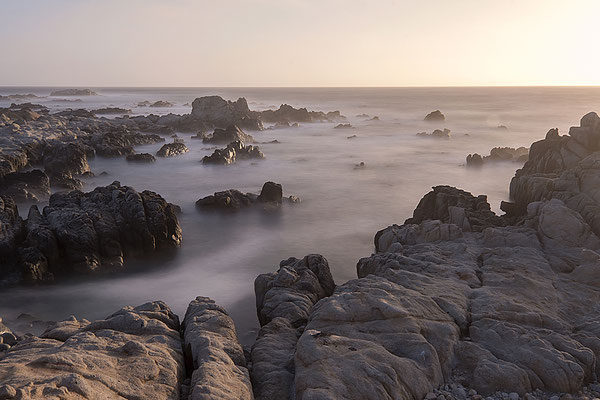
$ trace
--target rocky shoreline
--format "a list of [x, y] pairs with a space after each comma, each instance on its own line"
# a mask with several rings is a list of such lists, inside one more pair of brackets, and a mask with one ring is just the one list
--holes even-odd
[[[192, 299], [182, 323], [164, 302], [155, 301], [136, 307], [125, 307], [105, 319], [93, 322], [73, 318], [53, 324], [38, 337], [0, 325], [7, 338], [0, 351], [0, 398], [265, 399], [503, 399], [592, 399], [600, 396], [600, 212], [600, 163], [600, 116], [590, 112], [564, 137], [554, 130], [530, 147], [529, 158], [510, 183], [511, 202], [502, 203], [505, 216], [493, 213], [485, 195], [476, 196], [451, 186], [436, 186], [420, 200], [411, 218], [375, 233], [373, 254], [357, 261], [357, 278], [336, 286], [325, 257], [315, 254], [283, 260], [272, 272], [258, 276], [254, 283], [257, 314], [261, 327], [253, 347], [242, 349], [233, 322], [225, 310], [206, 297]], [[14, 201], [7, 196], [1, 197], [0, 220], [2, 227], [1, 254], [16, 254], [15, 267], [36, 250], [43, 255], [51, 272], [53, 248], [47, 245], [57, 242], [72, 266], [92, 269], [122, 263], [124, 255], [176, 246], [182, 240], [175, 207], [153, 192], [139, 192], [116, 183], [86, 194], [78, 191], [53, 194], [42, 214], [34, 205], [27, 220], [20, 222]], [[197, 116], [204, 115], [203, 124], [215, 123], [258, 128], [242, 102], [212, 101], [233, 118], [209, 118], [208, 103], [194, 101]], [[61, 227], [73, 220], [102, 247], [79, 247], [81, 235], [61, 236], [56, 232], [69, 233]], [[72, 177], [85, 173], [84, 154], [73, 149], [80, 161], [63, 173]], [[3, 154], [8, 175], [30, 161], [28, 156], [14, 164]], [[339, 118], [338, 114], [312, 114], [300, 110], [301, 118]], [[267, 182], [275, 196], [268, 201], [281, 201], [281, 186]], [[231, 193], [217, 192], [210, 201]], [[280, 116], [291, 114], [284, 106]], [[48, 171], [56, 171], [50, 160]]]

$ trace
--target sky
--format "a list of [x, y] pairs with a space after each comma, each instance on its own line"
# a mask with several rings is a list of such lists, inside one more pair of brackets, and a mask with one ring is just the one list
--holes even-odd
[[406, 86], [503, 86], [600, 85], [600, 0], [241, 0], [0, 0], [0, 34], [1, 38], [0, 86], [62, 86], [293, 87]]

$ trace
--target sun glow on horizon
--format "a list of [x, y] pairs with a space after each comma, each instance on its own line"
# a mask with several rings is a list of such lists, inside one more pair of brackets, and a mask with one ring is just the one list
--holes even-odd
[[423, 2], [383, 0], [378, 2], [332, 0], [314, 1], [237, 0], [226, 2], [175, 0], [86, 1], [64, 0], [43, 1], [39, 0], [14, 1], [0, 0], [2, 14], [10, 17], [0, 27], [6, 56], [0, 66], [0, 85], [95, 86], [263, 87], [512, 86], [600, 86], [600, 54], [598, 50], [600, 2], [595, 0], [576, 0], [567, 3], [559, 0], [509, 0], [502, 2], [468, 0]]

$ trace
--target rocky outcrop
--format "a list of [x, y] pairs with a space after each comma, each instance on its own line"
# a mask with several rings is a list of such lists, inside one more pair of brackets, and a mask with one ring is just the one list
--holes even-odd
[[226, 100], [218, 96], [204, 96], [206, 97], [196, 98], [193, 102], [191, 116], [207, 122], [217, 127], [222, 128], [231, 125], [236, 125], [244, 129], [255, 130], [263, 130], [263, 125], [257, 113], [250, 110], [247, 102], [245, 98], [240, 98], [234, 102]]
[[[238, 190], [234, 189], [218, 192], [200, 199], [196, 202], [196, 206], [200, 208], [209, 208], [227, 211], [237, 211], [255, 204], [261, 204], [264, 208], [271, 209], [279, 206], [283, 203], [282, 189], [281, 185], [270, 181], [264, 184], [259, 195], [251, 193], [243, 193]], [[299, 202], [298, 198], [294, 196], [290, 196], [287, 200], [293, 203]]]
[[253, 362], [252, 381], [256, 398], [263, 400], [294, 399], [294, 355], [297, 341], [303, 331], [313, 307], [319, 300], [331, 295], [334, 291], [335, 285], [326, 259], [319, 255], [307, 255], [301, 260], [294, 258], [282, 261], [277, 272], [259, 275], [255, 281], [255, 291], [258, 317], [262, 327], [252, 350], [251, 357]]
[[235, 163], [239, 159], [261, 159], [265, 158], [264, 154], [260, 151], [259, 146], [245, 145], [240, 141], [238, 140], [228, 144], [226, 148], [222, 149], [215, 149], [212, 155], [203, 157], [202, 162], [206, 164], [230, 165]]
[[0, 214], [5, 233], [0, 245], [5, 261], [0, 269], [0, 279], [6, 282], [30, 281], [50, 279], [57, 275], [87, 272], [100, 272], [123, 267], [124, 259], [130, 257], [154, 251], [178, 247], [181, 242], [182, 234], [175, 212], [175, 207], [153, 192], [147, 191], [141, 192], [115, 182], [109, 186], [97, 188], [89, 193], [77, 191], [52, 194], [48, 205], [41, 214], [36, 206], [31, 207], [27, 221], [23, 222], [16, 212], [16, 205], [8, 198], [3, 198], [4, 211]]
[[354, 129], [354, 128], [351, 124], [347, 123], [343, 124], [339, 124], [334, 127], [334, 129]]
[[46, 147], [43, 154], [43, 163], [45, 171], [50, 178], [50, 184], [59, 188], [72, 189], [82, 189], [83, 183], [76, 177], [90, 172], [90, 167], [88, 163], [88, 154], [94, 155], [94, 151], [85, 145], [78, 143], [57, 143]]
[[451, 130], [445, 128], [445, 129], [442, 130], [438, 129], [434, 130], [433, 132], [429, 134], [426, 132], [420, 132], [415, 135], [422, 137], [426, 137], [438, 139], [446, 139], [446, 140], [450, 139], [451, 135]]
[[73, 399], [95, 399], [124, 398], [147, 399], [170, 399], [175, 400], [180, 398], [180, 385], [185, 374], [178, 319], [163, 302], [151, 302], [138, 307], [126, 307], [105, 319], [93, 322], [72, 319], [58, 323], [49, 329], [40, 337], [30, 336], [22, 338], [4, 355], [0, 354], [0, 393], [7, 393], [9, 398], [46, 399], [50, 398]]
[[172, 157], [180, 155], [189, 152], [188, 148], [184, 143], [178, 142], [169, 143], [164, 145], [157, 151], [156, 155], [160, 157]]
[[433, 122], [441, 122], [445, 121], [445, 117], [443, 113], [442, 114], [440, 110], [436, 110], [431, 112], [425, 116], [424, 121]]
[[517, 171], [510, 185], [510, 195], [514, 205], [507, 207], [513, 214], [524, 215], [527, 211], [527, 206], [531, 202], [556, 198], [561, 199], [567, 206], [580, 214], [592, 228], [596, 234], [600, 234], [600, 202], [597, 189], [600, 178], [600, 117], [595, 113], [589, 113], [582, 118], [579, 127], [572, 127], [568, 135], [560, 136], [557, 129], [553, 129], [548, 132], [545, 139], [532, 144], [530, 149], [529, 160], [522, 169]]
[[0, 195], [9, 196], [17, 202], [38, 202], [47, 198], [50, 194], [50, 181], [48, 176], [43, 172], [37, 169], [26, 172], [15, 172], [7, 174], [0, 178]]
[[182, 325], [183, 341], [190, 382], [185, 389], [189, 395], [182, 397], [192, 400], [214, 399], [235, 400], [253, 400], [252, 387], [243, 349], [238, 340], [234, 323], [225, 310], [210, 299], [205, 297], [198, 297], [189, 304]]
[[61, 90], [52, 91], [49, 96], [93, 96], [97, 95], [97, 93], [89, 89], [65, 89]]
[[151, 163], [156, 161], [156, 159], [152, 154], [146, 153], [141, 153], [137, 154], [128, 155], [125, 160], [132, 162], [147, 163]]
[[249, 135], [244, 132], [237, 126], [233, 125], [229, 125], [226, 129], [215, 129], [213, 133], [209, 135], [206, 135], [203, 139], [203, 143], [222, 144], [227, 143], [231, 143], [237, 141], [244, 143], [254, 143], [254, 138], [250, 135]]
[[131, 109], [127, 109], [116, 107], [106, 107], [104, 108], [96, 109], [90, 111], [94, 114], [119, 114], [117, 115], [129, 114], [132, 112]]
[[466, 166], [477, 167], [481, 166], [485, 163], [492, 162], [512, 162], [525, 163], [528, 159], [529, 150], [524, 147], [515, 148], [507, 147], [495, 147], [490, 152], [489, 156], [482, 156], [477, 153], [469, 154], [466, 158]]
[[305, 108], [299, 108], [297, 109], [287, 104], [283, 104], [276, 110], [268, 110], [258, 113], [263, 122], [280, 123], [284, 123], [299, 122], [303, 123], [310, 122], [333, 122], [342, 121], [346, 119], [339, 111], [324, 112], [318, 111], [309, 111]]
[[160, 101], [156, 101], [153, 103], [149, 104], [149, 107], [162, 108], [173, 107], [173, 105], [171, 102], [159, 100]]

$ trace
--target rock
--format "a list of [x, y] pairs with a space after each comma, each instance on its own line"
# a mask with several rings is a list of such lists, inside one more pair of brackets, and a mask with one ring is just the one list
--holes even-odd
[[17, 342], [17, 338], [16, 337], [13, 333], [9, 332], [5, 332], [0, 335], [0, 336], [2, 339], [2, 343], [6, 344], [10, 346], [14, 346]]
[[354, 128], [351, 124], [347, 123], [343, 124], [339, 124], [334, 127], [334, 129], [352, 129]]
[[267, 203], [282, 203], [282, 199], [283, 197], [282, 192], [282, 188], [281, 184], [279, 184], [269, 181], [264, 184], [259, 195], [257, 199], [258, 202]]
[[41, 215], [35, 206], [30, 211], [28, 219], [24, 227], [22, 221], [11, 215], [16, 211], [16, 207], [5, 203], [4, 220], [13, 227], [15, 234], [10, 242], [9, 237], [4, 238], [4, 250], [11, 262], [5, 265], [4, 276], [13, 275], [18, 280], [35, 280], [48, 279], [47, 275], [66, 274], [81, 272], [109, 271], [113, 268], [122, 268], [125, 255], [134, 256], [159, 250], [177, 247], [181, 244], [181, 230], [175, 212], [175, 208], [156, 193], [145, 191], [140, 193], [129, 187], [114, 183], [105, 187], [99, 187], [87, 194], [77, 191], [53, 194]]
[[126, 158], [127, 161], [136, 162], [150, 163], [156, 161], [156, 158], [152, 155], [148, 153], [138, 153], [140, 154], [136, 154], [128, 155]]
[[[240, 98], [234, 102], [229, 101], [217, 96], [204, 96], [206, 97], [196, 98], [193, 102], [191, 116], [207, 122], [214, 126], [222, 128], [232, 125], [236, 125], [244, 129], [257, 130], [262, 130], [263, 126], [258, 114], [249, 110], [247, 102], [245, 98]], [[238, 139], [232, 139], [225, 142], [230, 142]]]
[[11, 196], [17, 202], [38, 202], [47, 198], [50, 194], [50, 181], [48, 176], [43, 172], [38, 169], [26, 172], [14, 172], [0, 177], [0, 195]]
[[2, 385], [4, 386], [0, 386], [0, 399], [12, 399], [16, 397], [17, 393], [15, 389], [10, 385]]
[[[82, 325], [61, 340], [51, 338], [30, 336], [22, 340], [0, 359], [0, 379], [6, 392], [7, 385], [22, 396], [33, 399], [54, 398], [113, 398], [117, 395], [124, 398], [149, 399], [178, 399], [180, 395], [180, 383], [185, 375], [183, 354], [179, 331], [178, 319], [163, 302], [153, 302], [137, 307], [126, 307], [105, 319]], [[56, 324], [54, 330], [69, 321]]]
[[350, 135], [352, 136], [348, 136], [347, 139], [353, 139], [359, 137], [356, 135]]
[[213, 133], [203, 138], [203, 143], [213, 143], [217, 144], [224, 143], [230, 143], [238, 141], [244, 144], [255, 142], [252, 136], [247, 134], [241, 130], [238, 126], [233, 125], [229, 125], [226, 129], [215, 129]]
[[510, 400], [519, 400], [520, 397], [518, 393], [514, 392], [510, 392], [508, 396]]
[[235, 163], [239, 159], [262, 159], [266, 156], [260, 151], [259, 146], [245, 145], [240, 141], [234, 141], [236, 142], [229, 143], [225, 149], [217, 149], [209, 156], [204, 156], [202, 162], [206, 164], [210, 164], [229, 165]]
[[172, 142], [174, 143], [169, 143], [164, 145], [157, 151], [156, 156], [163, 157], [172, 157], [176, 156], [181, 155], [190, 151], [184, 143], [176, 142]]
[[419, 224], [426, 220], [439, 220], [442, 222], [456, 225], [465, 231], [481, 231], [486, 228], [492, 226], [503, 226], [507, 223], [492, 212], [486, 196], [482, 195], [475, 197], [470, 193], [448, 186], [435, 186], [433, 190], [424, 196], [413, 213], [413, 217], [406, 220], [404, 224]]
[[43, 161], [45, 172], [49, 176], [51, 186], [68, 189], [81, 189], [83, 186], [82, 182], [76, 177], [91, 171], [87, 160], [88, 154], [93, 155], [93, 150], [86, 146], [78, 143], [57, 143], [57, 144], [47, 147], [43, 154]]
[[262, 274], [255, 279], [255, 291], [258, 317], [262, 326], [251, 353], [253, 363], [252, 380], [256, 397], [265, 400], [294, 399], [294, 350], [312, 308], [318, 300], [330, 295], [335, 287], [327, 261], [321, 255], [309, 255], [300, 260], [293, 258], [282, 261], [279, 269], [276, 273]]
[[121, 114], [119, 115], [127, 114], [131, 114], [132, 110], [131, 109], [127, 109], [116, 107], [107, 107], [103, 108], [97, 109], [90, 111], [94, 114]]
[[425, 121], [434, 122], [445, 121], [445, 116], [439, 110], [435, 110], [428, 114], [426, 116], [424, 119]]
[[149, 107], [162, 108], [173, 107], [173, 104], [167, 101], [164, 101], [160, 100], [158, 101], [157, 101], [148, 105]]
[[360, 162], [360, 163], [355, 165], [354, 168], [355, 169], [362, 169], [366, 168], [366, 164], [364, 162]]
[[283, 123], [296, 122], [334, 122], [347, 119], [341, 115], [339, 111], [334, 111], [325, 113], [320, 111], [309, 111], [305, 108], [301, 108], [297, 109], [287, 104], [283, 104], [276, 110], [268, 110], [258, 113], [263, 121], [268, 122], [279, 122]]
[[515, 148], [507, 147], [495, 147], [490, 151], [490, 155], [482, 157], [478, 153], [468, 155], [466, 159], [467, 166], [480, 166], [487, 162], [506, 161], [523, 163], [527, 162], [529, 150], [524, 147]]
[[225, 210], [236, 211], [242, 208], [250, 206], [254, 201], [253, 197], [257, 196], [246, 192], [246, 194], [234, 189], [230, 189], [225, 191], [217, 192], [212, 195], [199, 199], [196, 203], [196, 207], [207, 208], [205, 207]]
[[449, 139], [450, 137], [451, 132], [449, 129], [445, 129], [441, 130], [440, 129], [436, 129], [430, 134], [425, 133], [427, 132], [423, 132], [417, 133], [417, 136], [425, 137], [429, 137], [439, 139]]
[[51, 96], [93, 96], [97, 95], [97, 93], [89, 89], [62, 89], [64, 90], [60, 90], [52, 91], [50, 95]]
[[234, 324], [232, 320], [224, 309], [215, 304], [213, 300], [203, 297], [197, 297], [188, 307], [182, 326], [186, 358], [192, 370], [189, 399], [229, 399], [234, 400], [253, 399], [252, 388], [243, 350], [238, 340]]

